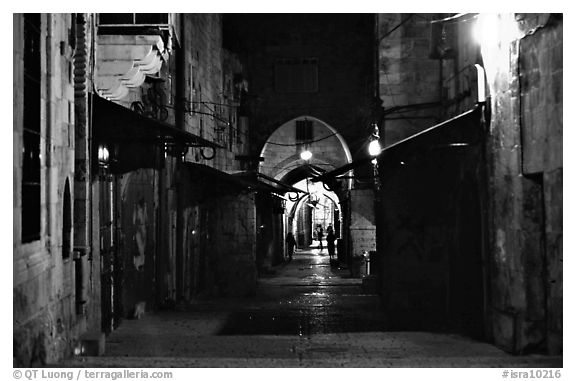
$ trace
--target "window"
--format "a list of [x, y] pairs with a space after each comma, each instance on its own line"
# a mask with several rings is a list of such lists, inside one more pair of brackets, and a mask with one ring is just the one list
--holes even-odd
[[276, 60], [275, 67], [275, 88], [277, 92], [303, 93], [318, 92], [318, 60], [315, 58], [286, 58]]
[[296, 122], [296, 142], [299, 143], [309, 142], [313, 140], [313, 125], [311, 120], [300, 120]]
[[24, 100], [23, 133], [22, 180], [21, 198], [22, 206], [22, 242], [29, 242], [40, 238], [40, 220], [41, 186], [40, 135], [41, 131], [40, 116], [41, 94], [41, 23], [40, 14], [24, 14]]
[[169, 24], [168, 13], [101, 13], [99, 16], [99, 25], [146, 25]]

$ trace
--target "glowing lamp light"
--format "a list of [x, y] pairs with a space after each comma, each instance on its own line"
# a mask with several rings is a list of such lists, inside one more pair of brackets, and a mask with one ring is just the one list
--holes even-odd
[[101, 164], [107, 164], [109, 160], [109, 152], [106, 146], [102, 146], [102, 145], [98, 147], [98, 159]]
[[303, 160], [307, 161], [311, 159], [312, 155], [312, 154], [309, 150], [305, 150], [300, 153], [300, 158]]
[[369, 144], [368, 149], [370, 156], [374, 157], [375, 156], [379, 155], [381, 151], [381, 147], [378, 140], [374, 139]]
[[479, 14], [477, 17], [473, 32], [474, 39], [483, 47], [490, 47], [494, 48], [499, 40], [499, 31], [498, 14]]

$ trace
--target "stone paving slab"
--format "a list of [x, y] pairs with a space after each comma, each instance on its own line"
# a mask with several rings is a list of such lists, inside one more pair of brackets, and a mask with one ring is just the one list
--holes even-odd
[[492, 345], [454, 334], [427, 332], [395, 332], [386, 330], [386, 314], [380, 307], [378, 296], [364, 293], [358, 279], [348, 278], [345, 270], [325, 265], [326, 257], [300, 255], [279, 270], [276, 278], [262, 279], [256, 294], [246, 298], [219, 298], [208, 300], [197, 300], [173, 311], [163, 311], [146, 314], [139, 320], [126, 320], [107, 338], [106, 351], [102, 357], [80, 357], [70, 359], [61, 365], [69, 367], [120, 367], [139, 368], [143, 367], [214, 368], [228, 367], [241, 368], [351, 368], [485, 367], [532, 368], [562, 367], [562, 357], [540, 356], [512, 356]]
[[111, 342], [106, 353], [103, 357], [82, 357], [71, 359], [63, 365], [69, 367], [205, 367], [213, 368], [226, 367], [360, 367], [478, 367], [545, 368], [562, 366], [562, 358], [549, 356], [512, 356], [487, 343], [476, 342], [465, 337], [421, 332], [369, 332], [357, 334], [329, 334], [300, 337], [265, 335], [235, 336], [183, 336], [179, 338], [174, 335], [148, 333], [139, 338], [133, 337], [128, 341], [115, 347]]
[[165, 357], [128, 357], [84, 358], [82, 360], [70, 361], [64, 366], [78, 368], [219, 368], [553, 368], [562, 367], [562, 359], [555, 357], [531, 357], [504, 359], [500, 357], [479, 357], [475, 358], [463, 357], [429, 358], [431, 357], [389, 358], [361, 357], [342, 359], [295, 359], [228, 357], [183, 358]]

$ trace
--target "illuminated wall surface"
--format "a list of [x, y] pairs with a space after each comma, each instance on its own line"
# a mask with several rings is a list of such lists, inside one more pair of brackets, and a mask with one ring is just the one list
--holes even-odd
[[[431, 318], [424, 322], [411, 322], [432, 327], [444, 321], [443, 311], [434, 308], [444, 304], [455, 326], [468, 333], [486, 337], [507, 350], [519, 353], [532, 350], [559, 353], [562, 349], [562, 130], [562, 16], [546, 14], [479, 14], [447, 18], [440, 24], [443, 32], [433, 59], [422, 58], [425, 48], [417, 43], [428, 32], [420, 21], [431, 15], [396, 17], [396, 21], [406, 23], [394, 33], [387, 35], [392, 26], [391, 15], [382, 15], [380, 51], [380, 89], [398, 80], [396, 84], [380, 94], [389, 107], [399, 106], [398, 100], [416, 96], [406, 102], [440, 101], [442, 108], [426, 108], [431, 118], [427, 124], [421, 121], [422, 110], [417, 107], [406, 109], [400, 122], [391, 113], [384, 134], [389, 144], [472, 109], [487, 94], [490, 110], [484, 116], [485, 139], [466, 149], [411, 151], [409, 143], [401, 144], [396, 151], [400, 165], [384, 160], [380, 163], [384, 221], [395, 221], [392, 229], [388, 223], [378, 225], [379, 249], [389, 262], [382, 274], [384, 298], [396, 315], [398, 324], [408, 324], [414, 310], [430, 311]], [[416, 80], [408, 76], [396, 61], [410, 63], [413, 57], [421, 57], [420, 65], [428, 69], [428, 79], [437, 78], [436, 95], [429, 98], [415, 86]], [[478, 89], [478, 72], [478, 64], [486, 71], [486, 89]], [[443, 138], [440, 130], [424, 135], [419, 140]], [[470, 264], [475, 261], [486, 264], [483, 273]], [[469, 297], [458, 292], [463, 288], [468, 289]], [[445, 195], [452, 195], [444, 205], [441, 201]], [[455, 178], [461, 180], [444, 189]], [[466, 281], [457, 274], [469, 274]], [[416, 69], [416, 73], [424, 73], [427, 69]], [[410, 245], [402, 245], [404, 237]], [[483, 230], [483, 238], [476, 234]]]

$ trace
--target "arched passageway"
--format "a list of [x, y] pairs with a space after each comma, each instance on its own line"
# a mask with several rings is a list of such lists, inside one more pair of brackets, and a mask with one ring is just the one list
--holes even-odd
[[[341, 216], [341, 208], [338, 195], [330, 190], [321, 182], [312, 183], [308, 177], [292, 185], [296, 188], [301, 189], [307, 192], [299, 197], [289, 196], [286, 205], [286, 209], [288, 220], [288, 230], [294, 234], [297, 240], [298, 247], [304, 248], [312, 246], [317, 247], [320, 245], [319, 238], [317, 231], [320, 226], [325, 233], [329, 228], [333, 229], [337, 238], [341, 237], [341, 229], [342, 225]], [[326, 242], [324, 242], [322, 247], [326, 247]]]
[[[308, 115], [304, 115], [283, 123], [270, 135], [263, 147], [260, 155], [263, 159], [259, 167], [260, 172], [304, 191], [305, 194], [288, 193], [284, 212], [283, 235], [292, 232], [296, 238], [298, 247], [305, 248], [312, 246], [319, 246], [320, 242], [315, 230], [320, 227], [325, 231], [330, 227], [335, 230], [336, 236], [340, 239], [342, 227], [344, 225], [342, 209], [340, 202], [343, 193], [351, 188], [351, 179], [339, 184], [312, 183], [311, 178], [349, 163], [353, 160], [348, 146], [340, 134], [331, 126], [319, 119]], [[305, 158], [300, 154], [304, 151], [309, 151], [311, 157]]]
[[[349, 147], [340, 134], [332, 127], [326, 123], [314, 117], [304, 115], [286, 122], [280, 126], [271, 134], [262, 148], [260, 156], [264, 159], [259, 166], [259, 172], [285, 182], [293, 184], [307, 176], [317, 175], [340, 167], [351, 162], [352, 158]], [[304, 150], [310, 151], [311, 157], [307, 160], [302, 159], [300, 155]], [[352, 181], [347, 181], [344, 188], [350, 189]]]

